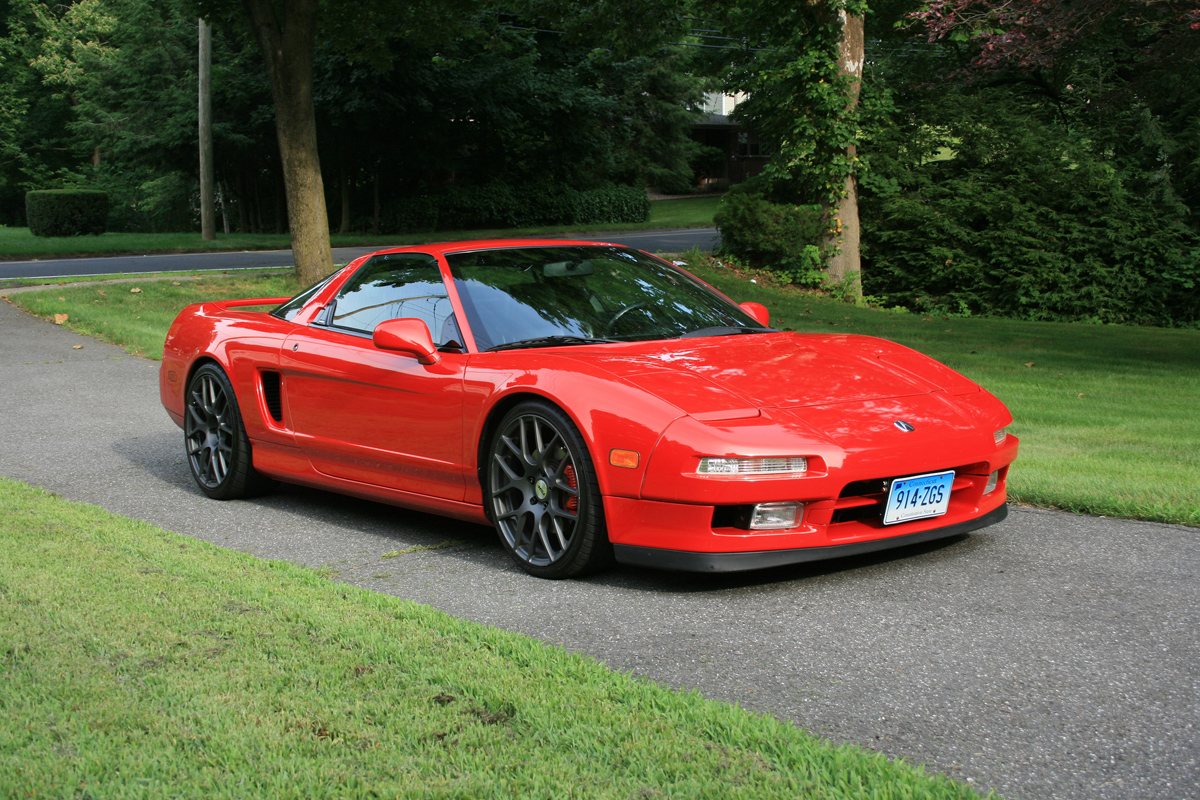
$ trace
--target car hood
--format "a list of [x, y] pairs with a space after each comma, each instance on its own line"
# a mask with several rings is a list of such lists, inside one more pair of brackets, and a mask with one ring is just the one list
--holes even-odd
[[672, 340], [627, 346], [573, 351], [570, 356], [585, 359], [695, 416], [717, 418], [726, 413], [763, 408], [795, 408], [877, 400], [925, 394], [941, 388], [932, 380], [883, 359], [888, 346], [905, 349], [870, 337], [852, 336], [824, 336], [783, 333]]

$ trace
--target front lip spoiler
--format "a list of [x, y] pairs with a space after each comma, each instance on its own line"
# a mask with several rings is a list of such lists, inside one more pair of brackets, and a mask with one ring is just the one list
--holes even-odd
[[1004, 504], [992, 511], [977, 518], [943, 527], [905, 535], [839, 545], [784, 550], [722, 553], [710, 553], [670, 550], [618, 544], [613, 546], [616, 560], [623, 564], [668, 570], [698, 572], [736, 572], [851, 556], [961, 535], [1002, 521], [1008, 516], [1008, 505]]

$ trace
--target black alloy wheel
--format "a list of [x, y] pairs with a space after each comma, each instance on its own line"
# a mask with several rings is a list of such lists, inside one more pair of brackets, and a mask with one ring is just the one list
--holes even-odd
[[560, 409], [546, 402], [531, 401], [519, 404], [505, 415], [492, 440], [486, 477], [488, 510], [504, 547], [522, 568], [534, 576], [546, 578], [574, 577], [602, 568], [612, 563], [612, 549], [607, 537], [601, 500], [594, 468], [578, 429]]
[[276, 483], [258, 473], [252, 465], [251, 447], [242, 422], [234, 392], [225, 372], [210, 362], [199, 367], [189, 381], [186, 393], [184, 429], [186, 451], [191, 472], [201, 490], [210, 497], [223, 500], [253, 496], [269, 490]]

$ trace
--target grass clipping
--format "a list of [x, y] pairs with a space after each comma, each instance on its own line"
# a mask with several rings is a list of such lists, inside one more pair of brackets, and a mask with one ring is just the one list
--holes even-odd
[[7, 480], [0, 482], [0, 796], [362, 798], [371, 797], [635, 797], [858, 798], [975, 797], [970, 788], [854, 747], [834, 747], [782, 722], [608, 670], [593, 660], [511, 633], [451, 618], [427, 607], [329, 582], [313, 570], [282, 562], [267, 562], [156, 529]]

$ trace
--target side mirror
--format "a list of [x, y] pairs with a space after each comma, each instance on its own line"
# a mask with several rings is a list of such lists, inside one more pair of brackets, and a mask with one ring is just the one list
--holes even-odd
[[745, 302], [740, 304], [740, 308], [752, 317], [764, 327], [769, 327], [770, 321], [770, 315], [768, 309], [762, 304], [755, 302]]
[[379, 349], [408, 354], [414, 356], [420, 364], [429, 365], [437, 363], [441, 358], [441, 354], [437, 351], [426, 323], [420, 319], [410, 318], [403, 318], [384, 321], [375, 327], [372, 337], [374, 345]]

